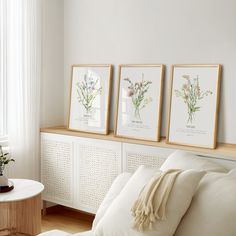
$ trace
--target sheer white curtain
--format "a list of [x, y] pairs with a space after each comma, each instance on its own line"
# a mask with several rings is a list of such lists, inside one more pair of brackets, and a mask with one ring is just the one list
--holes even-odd
[[39, 156], [39, 134], [40, 87], [41, 65], [41, 13], [42, 5], [41, 0], [3, 0], [5, 4], [7, 14], [6, 18], [7, 32], [7, 59], [6, 63], [7, 69], [7, 92], [8, 96], [7, 100], [8, 106], [8, 132], [10, 152], [15, 161], [10, 168], [10, 177], [37, 179], [39, 178], [40, 161]]
[[1, 107], [0, 114], [0, 139], [1, 145], [4, 145], [3, 141], [6, 141], [6, 134], [7, 130], [6, 119], [6, 62], [5, 64], [6, 58], [6, 10], [4, 9], [4, 5], [2, 0], [0, 0], [0, 109]]

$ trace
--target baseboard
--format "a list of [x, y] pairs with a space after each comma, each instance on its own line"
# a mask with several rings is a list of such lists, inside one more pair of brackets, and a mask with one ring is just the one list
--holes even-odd
[[46, 210], [45, 214], [47, 215], [50, 214], [62, 214], [69, 217], [80, 219], [91, 222], [94, 220], [95, 216], [94, 214], [89, 213], [81, 211], [67, 207], [60, 205], [55, 205], [53, 206], [47, 207]]

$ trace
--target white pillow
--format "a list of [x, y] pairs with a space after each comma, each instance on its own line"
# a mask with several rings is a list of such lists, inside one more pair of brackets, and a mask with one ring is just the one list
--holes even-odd
[[174, 236], [235, 236], [236, 234], [236, 169], [232, 169], [229, 173], [225, 174], [219, 173], [207, 173], [201, 181], [190, 206], [186, 214], [182, 220]]
[[48, 231], [37, 235], [38, 236], [67, 236], [72, 235], [68, 233], [60, 230], [50, 230], [52, 231]]
[[164, 162], [160, 168], [163, 172], [164, 171], [168, 169], [180, 169], [185, 170], [190, 169], [201, 170], [216, 172], [229, 172], [226, 168], [219, 164], [213, 161], [209, 160], [209, 158], [204, 158], [197, 155], [193, 153], [188, 152], [179, 150], [177, 150], [169, 156], [165, 162]]
[[95, 230], [95, 236], [134, 236], [138, 235], [153, 236], [168, 236], [173, 235], [182, 217], [188, 208], [195, 190], [195, 189], [205, 172], [193, 170], [187, 170], [178, 175], [169, 197], [166, 213], [167, 220], [161, 221], [157, 221], [153, 226], [153, 230], [146, 230], [142, 233], [132, 229], [133, 221], [133, 217], [131, 212], [131, 208], [138, 197], [141, 190], [144, 186], [158, 170], [148, 168], [141, 166], [133, 175], [116, 199], [114, 200], [105, 214], [98, 224]]
[[96, 227], [98, 223], [104, 215], [108, 208], [113, 201], [121, 191], [128, 181], [132, 175], [131, 173], [124, 172], [117, 176], [113, 182], [105, 197], [98, 209], [94, 220], [93, 223], [92, 229], [93, 231]]
[[[72, 234], [70, 235], [77, 236], [94, 236], [93, 232], [91, 231], [86, 231], [85, 232], [75, 233], [77, 234]], [[57, 236], [57, 235], [56, 234], [56, 236]]]

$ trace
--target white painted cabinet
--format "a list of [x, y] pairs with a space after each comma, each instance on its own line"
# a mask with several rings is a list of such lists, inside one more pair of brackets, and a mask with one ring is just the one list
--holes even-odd
[[152, 167], [160, 167], [166, 157], [174, 150], [155, 147], [125, 143], [114, 141], [103, 140], [65, 135], [46, 133], [41, 133], [41, 181], [45, 186], [45, 190], [43, 194], [43, 199], [49, 201], [91, 213], [95, 213], [109, 188], [112, 182], [118, 174], [124, 171], [134, 172], [140, 164]]
[[43, 193], [43, 199], [52, 202], [71, 207], [92, 213], [96, 213], [97, 209], [114, 179], [122, 170], [121, 143], [115, 142], [74, 137], [70, 136], [44, 133], [41, 133], [41, 181], [45, 186], [45, 190]]

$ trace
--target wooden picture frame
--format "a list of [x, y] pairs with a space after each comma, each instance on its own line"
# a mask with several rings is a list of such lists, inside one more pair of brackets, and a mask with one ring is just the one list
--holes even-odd
[[164, 75], [164, 65], [159, 64], [139, 65], [132, 65], [120, 65], [119, 68], [118, 93], [116, 106], [115, 129], [115, 136], [123, 137], [127, 138], [144, 140], [155, 141], [159, 141], [160, 139], [161, 111], [162, 112], [163, 85]]
[[166, 143], [206, 148], [210, 148], [212, 149], [216, 148], [217, 138], [219, 103], [220, 95], [221, 73], [222, 67], [218, 63], [214, 65], [172, 65], [171, 76], [171, 82], [169, 108], [167, 138]]
[[110, 103], [112, 72], [112, 65], [72, 65], [71, 73], [70, 100], [69, 108], [68, 129], [70, 130], [93, 133], [108, 134], [109, 130], [109, 119]]

